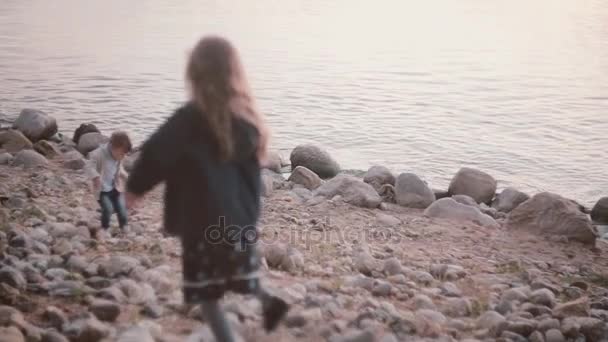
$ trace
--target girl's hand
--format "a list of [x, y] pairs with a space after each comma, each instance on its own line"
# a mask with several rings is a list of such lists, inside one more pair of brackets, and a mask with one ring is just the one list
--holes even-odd
[[141, 197], [130, 192], [126, 192], [125, 195], [125, 203], [127, 207], [127, 209], [131, 209], [135, 207], [141, 199]]

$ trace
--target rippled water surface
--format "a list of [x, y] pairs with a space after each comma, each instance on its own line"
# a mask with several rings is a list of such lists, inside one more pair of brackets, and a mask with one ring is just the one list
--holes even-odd
[[268, 116], [274, 135], [273, 146], [286, 152], [299, 143], [315, 142], [326, 147], [345, 168], [364, 169], [373, 164], [384, 164], [396, 172], [416, 172], [436, 187], [444, 187], [460, 166], [476, 166], [494, 175], [503, 186], [514, 185], [531, 192], [545, 190], [557, 192], [589, 204], [608, 193], [608, 2], [601, 0], [363, 0], [359, 1], [279, 0], [236, 1], [187, 0], [97, 1], [69, 0], [0, 0], [0, 113], [14, 117], [23, 107], [41, 108], [59, 119], [62, 131], [70, 132], [82, 122], [93, 122], [105, 130], [128, 129], [140, 142], [185, 98], [183, 70], [188, 50], [202, 33], [220, 33], [230, 38], [240, 48], [261, 108]]

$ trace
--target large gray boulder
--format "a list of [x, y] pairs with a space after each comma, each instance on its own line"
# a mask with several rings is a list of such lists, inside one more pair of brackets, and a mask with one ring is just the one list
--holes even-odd
[[524, 202], [530, 198], [528, 195], [514, 188], [510, 187], [505, 189], [499, 194], [496, 197], [492, 203], [492, 207], [501, 212], [508, 213], [514, 209], [520, 204]]
[[92, 151], [96, 149], [103, 144], [108, 142], [109, 138], [101, 134], [102, 133], [93, 132], [91, 133], [87, 133], [81, 136], [78, 143], [77, 148], [78, 151], [85, 155]]
[[499, 226], [497, 222], [491, 217], [482, 213], [478, 208], [460, 203], [451, 198], [444, 198], [434, 202], [425, 210], [424, 215], [429, 217], [447, 219], [457, 221], [470, 221], [482, 226], [493, 228], [498, 228]]
[[608, 197], [603, 197], [596, 203], [591, 212], [591, 217], [594, 222], [598, 224], [604, 225], [608, 225]]
[[52, 117], [41, 111], [33, 109], [23, 109], [17, 119], [14, 123], [12, 128], [19, 130], [29, 139], [34, 142], [45, 139], [49, 139], [58, 132], [58, 127], [55, 118]]
[[290, 158], [292, 170], [299, 166], [303, 166], [314, 172], [322, 178], [330, 178], [336, 176], [340, 171], [340, 166], [329, 154], [329, 153], [319, 147], [314, 145], [307, 144], [297, 146], [291, 153]]
[[314, 196], [323, 196], [328, 198], [332, 198], [337, 195], [341, 195], [345, 202], [361, 207], [374, 208], [378, 207], [381, 202], [381, 198], [372, 186], [350, 175], [340, 175], [327, 181], [314, 191]]
[[33, 150], [23, 150], [15, 155], [13, 162], [13, 166], [23, 166], [27, 168], [31, 168], [40, 166], [44, 166], [48, 164], [48, 160], [45, 157]]
[[383, 166], [375, 165], [370, 168], [367, 172], [364, 177], [364, 182], [370, 184], [376, 191], [380, 193], [383, 185], [388, 184], [394, 186], [396, 181], [395, 177], [389, 169]]
[[508, 215], [507, 226], [510, 229], [521, 229], [540, 234], [548, 234], [565, 236], [573, 240], [579, 241], [588, 244], [595, 244], [596, 234], [590, 221], [586, 214], [580, 211], [576, 203], [572, 201], [553, 193], [545, 192], [536, 195], [521, 204]]
[[81, 136], [88, 133], [92, 133], [97, 132], [95, 133], [100, 133], [99, 129], [93, 124], [81, 124], [75, 131], [73, 135], [72, 141], [77, 145], [79, 141]]
[[312, 171], [302, 166], [297, 166], [292, 172], [288, 180], [294, 183], [302, 185], [309, 190], [313, 190], [319, 187], [323, 183], [320, 177]]
[[483, 203], [490, 204], [496, 192], [497, 184], [496, 180], [493, 177], [486, 173], [475, 169], [464, 167], [457, 172], [450, 183], [448, 191], [450, 195], [468, 195], [474, 199], [479, 203]]
[[416, 175], [412, 173], [402, 173], [397, 177], [395, 187], [395, 197], [396, 203], [402, 206], [413, 208], [425, 209], [435, 201], [435, 197], [434, 193], [425, 182]]
[[24, 134], [17, 130], [7, 130], [0, 132], [0, 149], [4, 150], [10, 153], [16, 153], [22, 150], [27, 149], [33, 149], [33, 144]]

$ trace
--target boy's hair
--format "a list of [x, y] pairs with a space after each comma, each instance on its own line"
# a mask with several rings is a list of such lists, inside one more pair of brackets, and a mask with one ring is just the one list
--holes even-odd
[[130, 152], [132, 149], [132, 144], [130, 139], [127, 133], [123, 131], [116, 131], [111, 135], [110, 142], [112, 148], [121, 148], [125, 150], [126, 152]]

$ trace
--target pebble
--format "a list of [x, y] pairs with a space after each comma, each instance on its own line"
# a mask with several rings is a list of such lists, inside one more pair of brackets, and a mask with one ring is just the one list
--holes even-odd
[[538, 325], [538, 329], [543, 332], [545, 332], [552, 329], [559, 329], [560, 327], [560, 321], [556, 319], [552, 318], [548, 318], [541, 320]]
[[50, 306], [46, 308], [44, 314], [44, 318], [47, 320], [51, 327], [58, 329], [56, 330], [61, 330], [64, 325], [68, 322], [68, 318], [66, 314], [62, 310], [54, 306]]
[[111, 328], [106, 325], [95, 318], [86, 318], [77, 320], [67, 325], [64, 330], [65, 335], [69, 338], [71, 342], [98, 342], [109, 336], [111, 333]]
[[530, 342], [545, 342], [544, 334], [538, 331], [534, 331], [528, 338]]
[[392, 289], [392, 285], [389, 283], [385, 281], [380, 280], [376, 280], [373, 285], [372, 287], [372, 291], [371, 291], [374, 296], [378, 296], [383, 297], [390, 296]]
[[430, 273], [422, 271], [415, 271], [413, 274], [413, 279], [418, 283], [426, 286], [431, 285], [434, 280], [434, 278]]
[[462, 292], [454, 283], [448, 282], [444, 283], [440, 285], [441, 294], [447, 297], [460, 297], [462, 296]]
[[19, 329], [13, 326], [9, 327], [0, 327], [0, 335], [2, 339], [0, 340], [3, 342], [25, 342], [25, 339], [23, 335]]
[[8, 266], [3, 266], [0, 270], [0, 283], [6, 284], [15, 288], [21, 291], [25, 290], [27, 282], [23, 275], [16, 269], [12, 267]]
[[67, 338], [57, 331], [53, 329], [52, 329], [45, 331], [42, 337], [42, 341], [40, 342], [70, 342]]
[[530, 297], [530, 301], [535, 304], [542, 305], [546, 306], [550, 308], [554, 307], [556, 301], [554, 293], [550, 290], [545, 288], [533, 291]]
[[114, 322], [119, 316], [121, 311], [121, 307], [116, 303], [108, 300], [100, 299], [95, 299], [91, 304], [89, 309], [91, 313], [93, 313], [99, 320], [109, 322]]
[[436, 306], [433, 302], [428, 296], [421, 294], [416, 294], [412, 300], [414, 305], [415, 310], [425, 309], [432, 310], [437, 310]]
[[390, 258], [386, 260], [385, 260], [383, 269], [386, 274], [389, 275], [396, 275], [402, 273], [402, 266], [400, 261], [396, 258]]
[[494, 311], [486, 311], [478, 318], [476, 324], [477, 328], [482, 329], [493, 330], [498, 328], [502, 323], [506, 322], [506, 318], [498, 312]]
[[566, 342], [566, 340], [564, 336], [560, 330], [556, 329], [551, 329], [545, 332], [545, 341], [548, 342]]
[[589, 306], [589, 301], [587, 297], [584, 297], [579, 299], [565, 303], [559, 304], [554, 308], [553, 313], [556, 318], [563, 318], [567, 317], [576, 316], [582, 317], [589, 316], [590, 307]]
[[332, 338], [328, 341], [333, 342], [374, 342], [375, 338], [373, 332], [367, 330], [365, 331], [358, 331], [352, 332], [340, 337], [336, 338]]
[[164, 313], [164, 307], [156, 303], [146, 303], [143, 307], [141, 312], [146, 316], [155, 319], [162, 317]]

